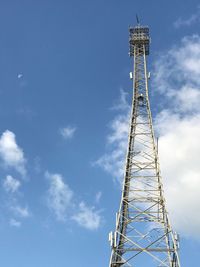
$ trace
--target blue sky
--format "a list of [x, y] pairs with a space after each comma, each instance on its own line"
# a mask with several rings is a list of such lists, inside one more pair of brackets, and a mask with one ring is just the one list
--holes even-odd
[[24, 0], [15, 1], [1, 1], [0, 2], [0, 175], [0, 230], [1, 266], [8, 267], [94, 267], [108, 266], [110, 251], [107, 234], [115, 227], [115, 214], [119, 207], [120, 195], [120, 182], [127, 137], [127, 115], [129, 110], [132, 91], [129, 76], [132, 67], [132, 63], [128, 56], [128, 25], [135, 25], [135, 13], [139, 15], [142, 23], [149, 26], [152, 39], [148, 67], [151, 72], [150, 91], [152, 111], [156, 133], [159, 137], [159, 148], [161, 165], [168, 204], [173, 226], [181, 234], [181, 248], [180, 252], [182, 267], [197, 266], [200, 247], [200, 217], [197, 212], [200, 202], [198, 189], [200, 185], [199, 139], [200, 129], [200, 35], [199, 28], [200, 16], [199, 1], [158, 1], [154, 0], [98, 1], [61, 1], [37, 1]]

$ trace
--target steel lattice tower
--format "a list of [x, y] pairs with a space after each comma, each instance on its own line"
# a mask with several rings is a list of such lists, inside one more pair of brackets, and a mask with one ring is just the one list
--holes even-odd
[[149, 45], [150, 41], [149, 32], [149, 28], [138, 25], [129, 29], [130, 36], [129, 40], [130, 48], [130, 56], [134, 58], [133, 85], [133, 92], [132, 111], [130, 121], [130, 126], [124, 178], [121, 202], [119, 211], [116, 217], [116, 229], [114, 233], [110, 233], [109, 238], [111, 243], [112, 249], [111, 257], [109, 267], [180, 267], [179, 257], [177, 252], [178, 248], [177, 234], [172, 231], [166, 208], [162, 182], [159, 165], [157, 146], [155, 140], [148, 94], [148, 77], [146, 64], [146, 57], [149, 53]]

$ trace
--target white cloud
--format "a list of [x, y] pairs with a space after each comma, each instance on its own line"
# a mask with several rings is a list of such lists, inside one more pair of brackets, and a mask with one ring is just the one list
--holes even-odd
[[120, 114], [118, 113], [113, 120], [109, 125], [110, 133], [107, 137], [107, 149], [106, 153], [97, 160], [93, 165], [97, 165], [101, 167], [112, 175], [119, 181], [120, 181], [123, 175], [124, 171], [125, 155], [127, 147], [128, 137], [128, 131], [129, 119], [130, 107], [125, 97], [125, 95], [127, 95], [124, 91], [120, 90], [120, 100], [116, 103], [118, 103], [115, 109], [120, 110]]
[[[180, 96], [183, 92], [182, 101], [178, 101], [178, 107], [181, 108], [180, 104], [189, 102], [194, 101], [194, 90], [199, 87], [200, 81], [200, 67], [199, 69], [200, 61], [200, 37], [197, 35], [191, 35], [183, 38], [180, 44], [173, 47], [167, 52], [162, 55], [160, 55], [156, 62], [155, 66], [154, 77], [154, 83], [155, 89], [161, 93], [163, 93], [172, 101], [173, 107], [175, 107], [174, 102], [174, 98]], [[189, 88], [188, 92], [186, 89]]]
[[200, 216], [196, 211], [200, 203], [200, 196], [198, 190], [200, 187], [200, 144], [199, 140], [200, 132], [200, 44], [200, 38], [197, 34], [192, 36], [183, 38], [179, 46], [175, 46], [157, 61], [154, 72], [159, 74], [155, 78], [154, 88], [157, 88], [161, 95], [160, 99], [167, 98], [168, 107], [160, 112], [155, 119], [156, 132], [160, 135], [159, 142], [159, 152], [161, 164], [161, 168], [164, 179], [165, 189], [167, 201], [173, 225], [182, 235], [191, 236], [195, 238], [200, 238]]
[[66, 221], [67, 211], [71, 204], [72, 206], [71, 200], [72, 202], [73, 192], [69, 187], [64, 181], [62, 175], [58, 174], [51, 174], [47, 172], [46, 176], [50, 183], [50, 186], [48, 192], [47, 199], [47, 203], [49, 208], [55, 215], [57, 220], [60, 221]]
[[[179, 45], [173, 47], [163, 55], [159, 55], [155, 65], [153, 83], [152, 88], [154, 88], [154, 97], [157, 96], [160, 110], [157, 114], [154, 122], [156, 133], [159, 137], [159, 152], [166, 199], [173, 227], [184, 236], [189, 236], [195, 238], [200, 238], [200, 215], [197, 211], [200, 204], [200, 196], [199, 192], [200, 184], [200, 144], [199, 140], [200, 136], [200, 36], [194, 35], [182, 39]], [[116, 178], [120, 176], [124, 167], [125, 155], [126, 149], [128, 124], [126, 112], [122, 111], [122, 115], [118, 115], [111, 123], [110, 129], [110, 133], [107, 139], [107, 152], [96, 163], [110, 173]]]
[[1, 135], [0, 140], [0, 157], [6, 167], [11, 167], [18, 171], [20, 174], [24, 175], [26, 174], [25, 163], [26, 161], [24, 155], [23, 150], [17, 145], [15, 135], [14, 133], [8, 130], [7, 130]]
[[121, 88], [120, 91], [120, 96], [118, 100], [116, 101], [114, 105], [111, 109], [112, 110], [116, 110], [127, 111], [127, 108], [128, 110], [130, 106], [129, 105], [127, 101], [127, 99], [128, 93], [126, 92]]
[[[25, 219], [31, 216], [30, 210], [29, 210], [28, 206], [26, 206], [24, 207], [19, 204], [19, 198], [20, 194], [15, 194], [18, 193], [19, 193], [19, 189], [21, 185], [21, 182], [10, 175], [7, 175], [5, 179], [3, 181], [3, 187], [7, 193], [5, 200], [6, 201], [6, 205], [8, 208], [12, 213], [12, 215]], [[21, 226], [21, 223], [14, 219], [11, 219], [10, 221], [10, 225], [18, 227]]]
[[68, 127], [61, 128], [60, 131], [61, 136], [65, 139], [70, 139], [74, 136], [75, 132], [77, 129], [76, 127], [66, 126]]
[[101, 225], [102, 221], [102, 219], [99, 213], [100, 213], [100, 211], [96, 211], [95, 208], [96, 207], [92, 207], [86, 206], [87, 205], [83, 202], [82, 201], [79, 205], [79, 211], [72, 216], [72, 219], [76, 221], [79, 225], [85, 228], [90, 230], [94, 230], [98, 229]]
[[[93, 230], [99, 228], [102, 218], [99, 213], [101, 212], [96, 210], [94, 206], [90, 207], [85, 204], [82, 200], [79, 204], [74, 196], [74, 192], [70, 188], [65, 182], [61, 174], [51, 174], [46, 171], [46, 176], [50, 183], [48, 192], [47, 197], [47, 204], [49, 208], [54, 214], [57, 221], [65, 223], [69, 220], [75, 221], [78, 225], [83, 227], [89, 230]], [[96, 193], [95, 201], [99, 201], [101, 197], [101, 192]]]
[[26, 218], [30, 217], [30, 213], [28, 207], [22, 207], [17, 204], [17, 205], [14, 206], [14, 204], [11, 208], [16, 215], [22, 218]]
[[18, 228], [21, 227], [21, 222], [16, 220], [12, 218], [11, 220], [10, 218], [9, 224], [10, 226]]
[[10, 175], [7, 175], [4, 181], [3, 182], [4, 189], [8, 192], [15, 193], [13, 192], [17, 192], [21, 184], [20, 181], [14, 178]]
[[[159, 143], [159, 152], [161, 164], [161, 168], [164, 179], [165, 191], [167, 199], [167, 202], [174, 227], [183, 235], [190, 235], [194, 237], [200, 236], [200, 232], [199, 228], [200, 222], [200, 215], [196, 212], [200, 204], [199, 187], [200, 189], [200, 159], [199, 155], [200, 151], [200, 144], [199, 140], [200, 132], [200, 114], [193, 117], [186, 117], [182, 118], [179, 116], [175, 115], [168, 111], [167, 110], [165, 116], [160, 122], [157, 116], [157, 130], [160, 134]], [[195, 219], [193, 218], [195, 213]]]
[[181, 17], [180, 17], [174, 22], [174, 26], [175, 28], [179, 28], [184, 26], [188, 26], [188, 27], [200, 21], [200, 6], [198, 6], [195, 13], [193, 14], [189, 17], [184, 19]]

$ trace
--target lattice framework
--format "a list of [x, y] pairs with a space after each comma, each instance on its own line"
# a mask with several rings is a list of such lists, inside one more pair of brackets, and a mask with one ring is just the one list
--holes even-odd
[[109, 237], [111, 242], [112, 250], [109, 267], [180, 267], [178, 252], [178, 237], [172, 230], [167, 213], [159, 164], [158, 153], [154, 135], [148, 92], [148, 81], [146, 57], [149, 53], [149, 44], [150, 40], [149, 33], [149, 27], [138, 26], [129, 29], [130, 37], [129, 41], [130, 45], [130, 55], [134, 60], [133, 91], [132, 112], [131, 112], [127, 154], [126, 159], [122, 196], [119, 211], [116, 217], [116, 229], [114, 233], [110, 233]]

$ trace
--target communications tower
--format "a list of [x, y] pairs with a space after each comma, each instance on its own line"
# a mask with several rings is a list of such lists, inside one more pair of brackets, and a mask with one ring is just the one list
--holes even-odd
[[160, 173], [157, 146], [155, 140], [148, 94], [148, 79], [146, 57], [149, 53], [149, 45], [150, 41], [149, 28], [139, 24], [135, 27], [130, 27], [129, 32], [130, 56], [133, 57], [134, 66], [131, 75], [133, 82], [133, 96], [128, 143], [122, 194], [119, 211], [116, 216], [116, 227], [115, 231], [109, 234], [112, 250], [109, 267], [180, 267], [179, 257], [177, 252], [178, 248], [178, 235], [172, 231], [169, 219], [164, 196], [162, 180]]

